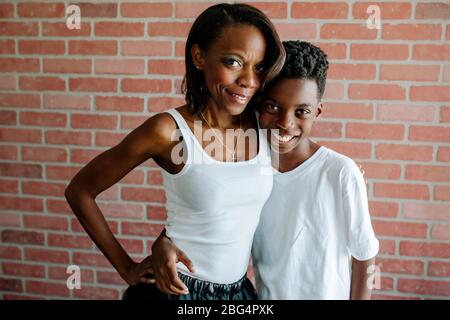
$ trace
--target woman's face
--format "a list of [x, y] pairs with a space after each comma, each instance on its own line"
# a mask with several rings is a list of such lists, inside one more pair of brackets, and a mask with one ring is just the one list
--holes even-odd
[[249, 101], [260, 87], [262, 81], [263, 71], [263, 63], [266, 47], [266, 42], [264, 36], [256, 27], [242, 24], [230, 26], [225, 28], [217, 39], [204, 52], [196, 44], [192, 48], [192, 55], [194, 64], [204, 72], [205, 82], [211, 97], [208, 102], [208, 105], [213, 105], [233, 115], [239, 114], [243, 112]]

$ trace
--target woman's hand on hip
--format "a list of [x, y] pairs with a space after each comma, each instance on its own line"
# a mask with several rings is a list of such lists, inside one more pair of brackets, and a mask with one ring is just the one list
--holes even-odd
[[153, 269], [151, 263], [152, 259], [151, 254], [139, 263], [134, 262], [127, 268], [126, 273], [121, 277], [130, 285], [135, 285], [142, 282], [142, 283], [155, 284], [156, 282], [153, 276]]

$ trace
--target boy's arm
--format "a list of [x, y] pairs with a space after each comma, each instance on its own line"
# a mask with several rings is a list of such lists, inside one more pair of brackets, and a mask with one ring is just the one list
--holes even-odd
[[375, 264], [375, 258], [370, 259], [368, 260], [360, 261], [352, 257], [352, 270], [351, 285], [351, 289], [350, 300], [370, 300], [371, 296], [371, 289], [368, 285], [368, 281], [371, 275], [367, 271], [370, 266]]

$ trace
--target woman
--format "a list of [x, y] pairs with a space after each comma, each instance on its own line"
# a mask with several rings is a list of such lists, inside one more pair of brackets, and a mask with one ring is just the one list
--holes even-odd
[[[244, 112], [251, 97], [281, 70], [284, 60], [284, 49], [272, 24], [262, 12], [250, 6], [242, 4], [219, 4], [206, 9], [195, 21], [188, 36], [185, 55], [186, 72], [185, 83], [186, 105], [153, 116], [132, 132], [119, 144], [96, 157], [77, 174], [66, 189], [66, 199], [89, 235], [126, 282], [130, 285], [123, 298], [130, 299], [148, 297], [154, 299], [254, 299], [254, 290], [246, 275], [252, 240], [262, 206], [270, 194], [272, 183], [272, 176], [260, 173], [264, 166], [270, 166], [269, 154], [265, 139], [258, 139], [258, 148], [251, 148], [249, 143], [237, 144], [235, 134], [231, 139], [223, 133], [230, 129], [242, 131], [259, 128], [253, 112]], [[188, 252], [196, 253], [191, 257], [197, 268], [195, 278], [189, 270], [180, 265], [180, 277], [189, 289], [189, 294], [178, 296], [164, 295], [153, 285], [146, 285], [147, 279], [144, 275], [151, 270], [151, 258], [147, 257], [140, 263], [133, 261], [115, 239], [95, 201], [97, 195], [117, 182], [134, 168], [150, 158], [153, 159], [163, 170], [168, 209], [167, 234], [177, 246]], [[213, 149], [195, 125], [200, 125], [200, 131], [208, 130], [212, 133]], [[182, 132], [179, 139], [174, 139], [178, 130]], [[181, 154], [183, 162], [178, 160], [177, 154]], [[200, 158], [202, 162], [193, 161]]]

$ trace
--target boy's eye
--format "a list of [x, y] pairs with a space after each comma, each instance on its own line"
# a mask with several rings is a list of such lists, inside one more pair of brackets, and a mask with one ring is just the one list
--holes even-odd
[[274, 112], [278, 111], [278, 107], [272, 103], [265, 103], [263, 106], [265, 110], [267, 110], [269, 112]]
[[310, 110], [306, 109], [298, 109], [297, 112], [297, 114], [301, 115], [299, 116], [304, 116], [310, 114], [311, 112]]

